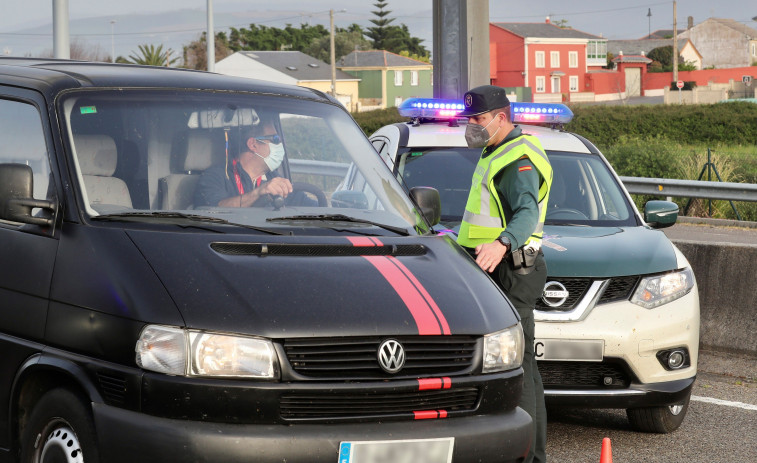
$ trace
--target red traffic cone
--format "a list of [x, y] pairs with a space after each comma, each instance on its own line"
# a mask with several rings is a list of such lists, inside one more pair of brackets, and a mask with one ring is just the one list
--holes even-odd
[[600, 461], [600, 463], [612, 463], [612, 458], [611, 441], [609, 437], [605, 437], [602, 442]]

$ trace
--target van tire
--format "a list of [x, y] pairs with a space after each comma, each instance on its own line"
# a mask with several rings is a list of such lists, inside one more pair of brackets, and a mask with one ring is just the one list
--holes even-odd
[[94, 423], [89, 408], [79, 396], [66, 389], [58, 388], [46, 393], [33, 408], [28, 422], [21, 432], [21, 463], [42, 463], [63, 461], [67, 463], [99, 463], [99, 458], [95, 435]]
[[690, 401], [690, 392], [681, 403], [668, 406], [639, 408], [631, 408], [626, 410], [628, 419], [633, 430], [642, 432], [653, 433], [669, 433], [675, 431], [681, 424], [687, 412]]

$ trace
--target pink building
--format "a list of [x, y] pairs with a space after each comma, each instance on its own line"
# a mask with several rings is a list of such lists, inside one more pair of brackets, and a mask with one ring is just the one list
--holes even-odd
[[625, 86], [623, 76], [616, 72], [603, 69], [607, 62], [607, 39], [573, 29], [557, 27], [548, 20], [543, 23], [490, 23], [491, 84], [505, 87], [528, 87], [532, 89], [533, 101], [592, 101], [603, 98], [598, 92], [615, 94], [619, 85]]

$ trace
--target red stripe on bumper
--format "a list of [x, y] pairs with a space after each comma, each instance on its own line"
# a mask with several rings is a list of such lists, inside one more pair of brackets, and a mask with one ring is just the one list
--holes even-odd
[[451, 379], [448, 377], [443, 377], [441, 378], [430, 378], [418, 379], [419, 387], [419, 391], [426, 390], [430, 390], [449, 389], [451, 386]]
[[425, 411], [413, 411], [416, 420], [427, 419], [431, 419], [446, 418], [448, 415], [446, 410], [429, 410]]

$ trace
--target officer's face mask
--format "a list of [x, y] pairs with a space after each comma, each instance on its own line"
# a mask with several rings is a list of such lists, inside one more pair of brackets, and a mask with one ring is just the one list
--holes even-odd
[[269, 152], [268, 156], [265, 157], [256, 152], [255, 154], [262, 158], [264, 162], [270, 171], [272, 171], [279, 167], [283, 161], [285, 153], [285, 151], [282, 143], [275, 144], [271, 142], [272, 143], [268, 143]]
[[500, 113], [497, 113], [494, 117], [485, 127], [477, 124], [468, 123], [466, 127], [465, 138], [469, 148], [482, 148], [486, 146], [490, 139], [496, 136], [500, 128], [499, 126], [493, 135], [490, 136], [487, 129], [490, 124], [495, 121]]

